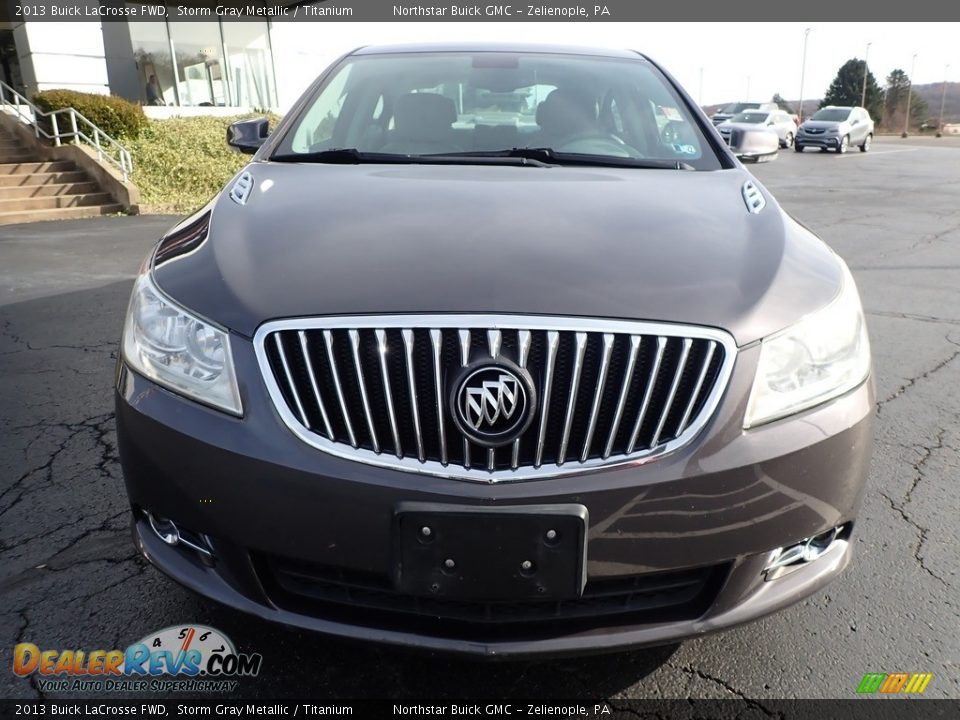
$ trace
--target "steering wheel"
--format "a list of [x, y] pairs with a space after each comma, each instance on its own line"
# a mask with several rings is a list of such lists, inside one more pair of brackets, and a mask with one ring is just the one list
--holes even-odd
[[668, 121], [660, 131], [660, 139], [662, 144], [671, 145], [680, 142], [683, 128], [683, 124], [678, 121]]
[[619, 157], [640, 158], [644, 157], [637, 149], [629, 145], [619, 137], [613, 134], [593, 131], [588, 131], [574, 134], [564, 139], [562, 143], [555, 149], [561, 152], [567, 152], [587, 154], [604, 154]]

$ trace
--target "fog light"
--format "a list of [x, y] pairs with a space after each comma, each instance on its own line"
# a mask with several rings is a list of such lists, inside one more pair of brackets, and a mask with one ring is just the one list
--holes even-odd
[[205, 535], [182, 529], [173, 521], [148, 511], [143, 511], [154, 534], [169, 546], [182, 546], [195, 552], [208, 567], [213, 565], [214, 557], [209, 539]]
[[165, 518], [147, 512], [146, 515], [149, 523], [155, 534], [168, 545], [175, 546], [180, 542], [179, 532], [175, 524], [171, 521]]
[[768, 581], [781, 577], [820, 558], [838, 543], [845, 543], [847, 525], [841, 525], [792, 545], [783, 547], [773, 551], [767, 564], [763, 571], [764, 579]]

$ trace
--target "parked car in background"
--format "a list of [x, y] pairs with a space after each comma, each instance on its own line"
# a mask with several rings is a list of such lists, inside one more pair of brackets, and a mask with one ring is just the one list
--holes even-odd
[[792, 118], [787, 112], [780, 110], [771, 111], [761, 110], [749, 110], [737, 114], [716, 127], [729, 146], [731, 132], [736, 128], [751, 130], [764, 128], [777, 134], [780, 147], [787, 148], [792, 146], [795, 138], [796, 126]]
[[737, 102], [729, 104], [711, 116], [712, 121], [716, 126], [737, 114], [749, 110], [757, 110], [774, 111], [779, 109], [776, 103], [769, 102], [765, 103], [757, 102]]
[[823, 151], [831, 149], [838, 153], [845, 153], [851, 145], [857, 145], [862, 152], [867, 152], [870, 148], [874, 132], [874, 122], [867, 111], [861, 107], [837, 106], [827, 106], [819, 110], [810, 118], [802, 123], [798, 128], [794, 147], [797, 152], [802, 152], [805, 147], [818, 147]]

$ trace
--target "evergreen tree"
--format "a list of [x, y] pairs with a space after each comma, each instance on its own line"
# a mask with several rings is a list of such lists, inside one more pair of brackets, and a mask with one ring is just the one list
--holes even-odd
[[910, 104], [910, 125], [917, 125], [926, 120], [929, 109], [926, 101], [911, 91], [912, 85], [911, 78], [900, 68], [892, 70], [886, 79], [886, 89], [883, 107], [884, 112], [883, 119], [884, 125], [891, 128], [899, 128], [903, 125], [908, 93], [911, 97]]
[[[828, 105], [849, 106], [860, 106], [863, 89], [865, 61], [855, 58], [847, 61], [839, 70], [826, 92], [820, 108]], [[881, 117], [883, 110], [883, 94], [872, 73], [868, 71], [866, 79], [866, 92], [865, 107], [873, 118]]]

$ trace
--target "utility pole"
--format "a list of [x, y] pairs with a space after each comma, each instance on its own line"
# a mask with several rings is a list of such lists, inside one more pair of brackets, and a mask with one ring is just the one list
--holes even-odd
[[914, 54], [912, 58], [911, 71], [909, 78], [908, 95], [907, 99], [906, 114], [904, 124], [904, 129], [901, 137], [904, 138], [908, 137], [909, 131], [910, 111], [911, 107], [912, 91], [913, 77], [914, 77], [917, 54]]
[[750, 100], [750, 90], [751, 76], [748, 75], [747, 78], [746, 91], [746, 95], [745, 99], [748, 103]]
[[868, 41], [866, 48], [864, 63], [863, 86], [862, 92], [861, 107], [865, 107], [865, 101], [867, 78], [867, 60], [869, 53], [869, 49], [872, 43]]
[[948, 73], [950, 65], [948, 63], [945, 68], [941, 99], [941, 103], [938, 126], [936, 136], [941, 137], [943, 132], [944, 122], [945, 95], [946, 91]]
[[801, 73], [799, 110], [798, 116], [801, 123], [803, 120], [803, 101], [805, 72], [805, 68], [807, 53], [807, 44], [809, 35], [812, 30], [812, 28], [807, 27], [804, 32], [804, 40], [802, 66]]

